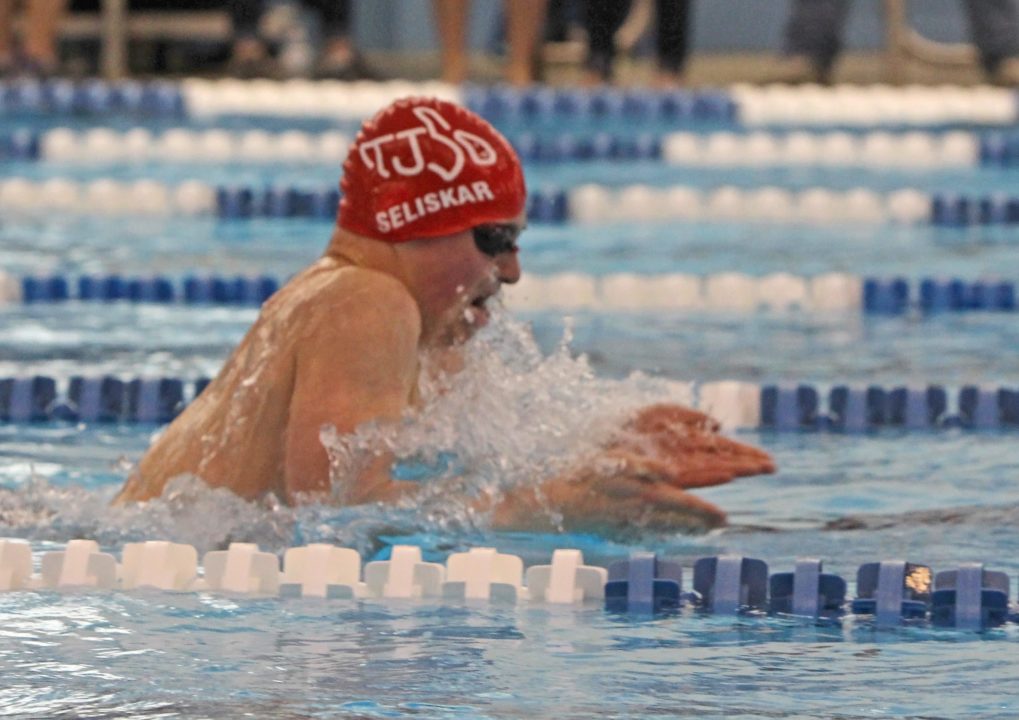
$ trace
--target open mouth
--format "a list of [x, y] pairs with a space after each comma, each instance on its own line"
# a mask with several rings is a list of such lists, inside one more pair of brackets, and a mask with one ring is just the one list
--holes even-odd
[[486, 304], [491, 295], [483, 295], [475, 298], [468, 306], [465, 311], [465, 316], [468, 323], [475, 326], [482, 326], [487, 324], [490, 314]]

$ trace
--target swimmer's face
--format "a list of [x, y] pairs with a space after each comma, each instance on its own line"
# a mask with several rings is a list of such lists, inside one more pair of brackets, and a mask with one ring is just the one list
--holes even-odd
[[498, 292], [502, 284], [518, 282], [521, 274], [516, 239], [526, 223], [523, 215], [443, 237], [411, 242], [400, 246], [401, 255], [406, 255], [405, 270], [409, 288], [421, 309], [423, 339], [426, 344], [448, 345], [463, 342], [489, 321], [489, 299]]

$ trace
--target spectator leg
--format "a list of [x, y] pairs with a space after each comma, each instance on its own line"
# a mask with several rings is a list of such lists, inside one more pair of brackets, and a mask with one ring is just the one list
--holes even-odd
[[258, 24], [264, 9], [262, 0], [230, 0], [227, 4], [233, 27], [234, 39], [238, 41], [248, 39], [258, 39]]
[[607, 82], [612, 79], [615, 50], [614, 43], [614, 36], [629, 13], [631, 3], [627, 0], [586, 0], [586, 23], [589, 40], [589, 49], [586, 64], [586, 69], [591, 80]]
[[342, 37], [349, 39], [352, 14], [352, 5], [351, 0], [305, 0], [306, 4], [317, 11], [321, 18], [323, 33], [327, 39]]
[[0, 76], [10, 70], [13, 64], [13, 33], [12, 35], [13, 22], [14, 0], [0, 0]]
[[460, 84], [466, 80], [467, 74], [466, 38], [469, 7], [469, 0], [434, 0], [434, 10], [440, 40], [441, 78], [445, 83]]
[[305, 0], [307, 5], [316, 11], [320, 17], [324, 44], [317, 74], [321, 76], [341, 77], [353, 73], [353, 68], [356, 58], [354, 47], [351, 40], [351, 0]]
[[788, 56], [807, 58], [813, 66], [822, 79], [826, 79], [841, 49], [841, 37], [849, 6], [849, 0], [794, 0], [791, 12], [785, 30], [785, 51]]
[[264, 10], [263, 0], [229, 0], [227, 7], [233, 26], [233, 38], [228, 73], [239, 78], [249, 78], [265, 76], [269, 71], [268, 51], [258, 32], [258, 24]]
[[28, 63], [43, 72], [51, 72], [56, 70], [58, 64], [57, 41], [57, 32], [66, 8], [66, 0], [27, 0], [25, 11], [25, 29], [22, 47]]
[[989, 74], [993, 75], [998, 69], [1003, 60], [1019, 56], [1019, 23], [1014, 0], [963, 0], [969, 21], [972, 41], [978, 49], [984, 69]]
[[505, 71], [506, 81], [515, 86], [527, 86], [535, 79], [533, 70], [539, 38], [542, 34], [546, 12], [547, 0], [506, 0], [505, 4], [507, 17], [508, 52], [509, 56]]
[[677, 82], [682, 75], [689, 50], [688, 41], [692, 4], [691, 0], [656, 0], [657, 37], [656, 41], [657, 59], [661, 84], [670, 84]]

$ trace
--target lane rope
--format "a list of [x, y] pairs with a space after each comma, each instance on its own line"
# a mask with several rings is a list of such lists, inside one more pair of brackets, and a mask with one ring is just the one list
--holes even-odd
[[[1016, 282], [992, 278], [972, 280], [931, 277], [912, 280], [902, 277], [880, 278], [831, 273], [806, 278], [782, 272], [759, 277], [735, 272], [701, 276], [682, 274], [644, 275], [624, 272], [600, 276], [571, 273], [541, 275], [526, 273], [517, 284], [502, 288], [506, 304], [514, 310], [582, 310], [615, 311], [675, 310], [753, 312], [760, 310], [816, 312], [859, 312], [882, 315], [977, 311], [1010, 312], [1016, 311]], [[60, 275], [14, 277], [0, 271], [0, 304], [42, 304], [72, 301], [259, 306], [286, 281], [270, 276], [186, 276], [180, 279], [163, 276], [82, 275], [76, 277]]]
[[[587, 184], [568, 189], [549, 187], [532, 190], [528, 199], [528, 219], [542, 224], [628, 222], [704, 221], [826, 225], [931, 224], [949, 227], [980, 225], [1009, 225], [1019, 223], [1019, 197], [996, 193], [983, 196], [928, 192], [907, 188], [882, 193], [864, 188], [838, 191], [817, 187], [796, 191], [770, 186], [743, 189], [727, 185], [711, 190], [681, 185], [660, 187], [640, 184], [620, 187]], [[340, 195], [336, 185], [318, 186], [215, 186], [195, 179], [174, 184], [145, 179], [127, 182], [107, 177], [84, 182], [63, 178], [35, 181], [18, 176], [0, 180], [0, 209], [12, 216], [29, 216], [54, 212], [95, 216], [170, 216], [215, 217], [225, 220], [246, 220], [256, 218], [334, 218]]]
[[294, 80], [282, 81], [190, 78], [177, 83], [164, 81], [107, 83], [99, 80], [17, 80], [0, 83], [0, 112], [9, 114], [38, 113], [92, 116], [130, 116], [207, 118], [234, 115], [362, 120], [399, 97], [425, 94], [461, 102], [495, 122], [628, 121], [658, 121], [672, 125], [696, 123], [755, 126], [883, 126], [920, 127], [962, 125], [1011, 125], [1017, 120], [1015, 90], [985, 86], [832, 86], [735, 85], [728, 89], [651, 91], [643, 90], [552, 88], [540, 86], [522, 90], [502, 86], [459, 88], [435, 82], [388, 81], [383, 83]]
[[980, 631], [1019, 621], [1009, 605], [1009, 575], [972, 562], [936, 573], [928, 565], [895, 559], [864, 563], [856, 570], [856, 598], [848, 602], [845, 578], [825, 571], [821, 559], [798, 558], [791, 572], [770, 573], [766, 561], [734, 554], [697, 558], [692, 567], [692, 590], [684, 590], [684, 577], [691, 569], [650, 552], [636, 552], [606, 568], [586, 564], [580, 549], [555, 549], [548, 565], [533, 565], [525, 570], [522, 558], [486, 546], [450, 554], [444, 564], [425, 561], [419, 546], [393, 545], [387, 558], [363, 563], [358, 551], [322, 543], [287, 549], [282, 560], [252, 543], [231, 543], [227, 549], [206, 552], [199, 567], [197, 549], [187, 544], [158, 541], [125, 543], [119, 562], [93, 540], [73, 539], [61, 549], [41, 553], [39, 574], [34, 573], [31, 547], [25, 539], [0, 539], [0, 592], [50, 590], [67, 592], [147, 590], [225, 594], [236, 597], [321, 598], [331, 600], [407, 600], [430, 603], [471, 601], [511, 604], [553, 604], [572, 608], [598, 603], [610, 612], [649, 615], [659, 613], [678, 614], [684, 606], [715, 615], [762, 617], [767, 615], [837, 623], [850, 613], [856, 623], [878, 627], [927, 626]]
[[[877, 131], [859, 134], [844, 132], [791, 132], [633, 133], [594, 131], [541, 133], [531, 131], [510, 133], [509, 139], [525, 162], [542, 163], [601, 161], [652, 161], [687, 167], [778, 167], [801, 166], [922, 169], [940, 169], [982, 166], [1004, 168], [1019, 165], [1019, 136], [1012, 132], [895, 132]], [[100, 126], [82, 131], [61, 127], [45, 131], [17, 130], [0, 135], [0, 159], [91, 165], [152, 162], [187, 163], [293, 163], [335, 165], [343, 162], [351, 137], [339, 131], [311, 132], [296, 130], [283, 131], [170, 128], [154, 134], [141, 126], [123, 132]]]
[[[955, 388], [934, 384], [925, 386], [903, 385], [888, 387], [847, 383], [758, 384], [736, 381], [681, 384], [689, 388], [694, 406], [715, 417], [726, 429], [789, 432], [840, 432], [857, 433], [888, 429], [930, 431], [957, 428], [972, 430], [1011, 430], [1019, 428], [1019, 387], [972, 385]], [[123, 423], [166, 423], [172, 421], [210, 382], [207, 377], [194, 380], [172, 377], [138, 377], [127, 379], [111, 375], [58, 378], [42, 375], [0, 378], [0, 422], [19, 424], [47, 422]]]

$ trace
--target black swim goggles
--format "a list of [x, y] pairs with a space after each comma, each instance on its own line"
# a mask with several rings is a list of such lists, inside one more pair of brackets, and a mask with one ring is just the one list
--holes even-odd
[[510, 223], [493, 223], [475, 226], [472, 230], [476, 247], [482, 253], [493, 258], [504, 253], [515, 253], [519, 251], [517, 240], [523, 230], [522, 226]]

